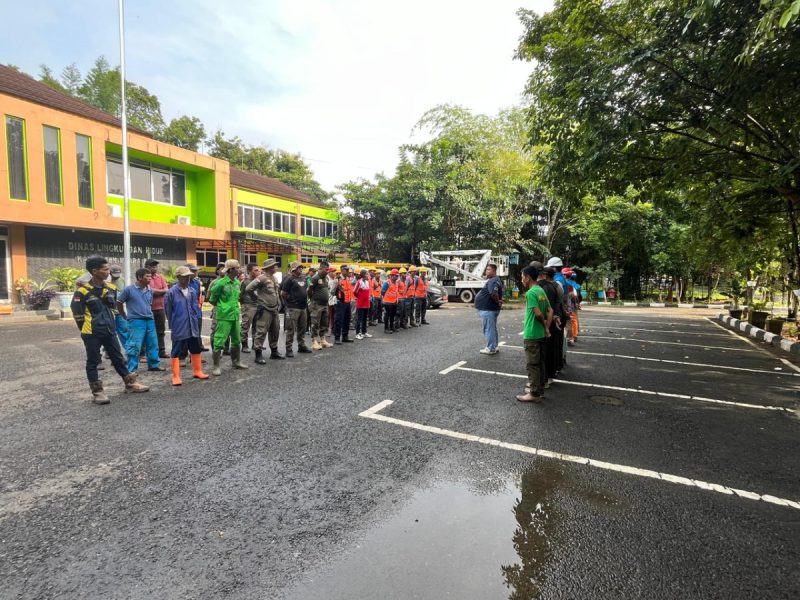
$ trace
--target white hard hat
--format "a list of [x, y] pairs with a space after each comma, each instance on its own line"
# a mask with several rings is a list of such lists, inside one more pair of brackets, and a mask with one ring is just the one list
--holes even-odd
[[546, 269], [548, 267], [563, 267], [563, 261], [558, 257], [551, 257], [547, 262], [545, 265]]

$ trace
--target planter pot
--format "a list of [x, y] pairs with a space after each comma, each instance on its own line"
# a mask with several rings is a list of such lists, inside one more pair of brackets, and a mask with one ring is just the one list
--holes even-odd
[[20, 300], [20, 304], [25, 305], [27, 305], [27, 293], [20, 291], [18, 291], [18, 295]]
[[72, 302], [73, 294], [72, 292], [58, 292], [57, 296], [59, 307], [61, 311], [68, 311]]
[[37, 304], [29, 304], [28, 307], [29, 310], [38, 311], [45, 311], [49, 310], [51, 302], [51, 298]]
[[781, 318], [772, 318], [767, 320], [766, 325], [766, 329], [767, 331], [776, 335], [781, 335], [782, 330], [785, 323], [787, 319]]
[[729, 315], [733, 318], [741, 320], [743, 312], [743, 309], [729, 309]]
[[769, 312], [765, 311], [751, 310], [749, 320], [750, 324], [757, 328], [764, 329], [767, 319], [769, 316]]

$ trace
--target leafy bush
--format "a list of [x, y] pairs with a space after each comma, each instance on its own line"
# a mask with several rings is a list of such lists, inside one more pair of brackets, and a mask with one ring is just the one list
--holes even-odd
[[83, 273], [83, 271], [79, 269], [71, 267], [61, 267], [49, 270], [46, 274], [56, 285], [61, 292], [70, 292], [74, 290], [76, 281]]

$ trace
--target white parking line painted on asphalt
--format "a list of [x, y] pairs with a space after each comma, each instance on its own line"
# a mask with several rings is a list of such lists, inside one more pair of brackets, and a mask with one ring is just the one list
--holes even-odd
[[800, 367], [797, 366], [792, 363], [786, 359], [784, 358], [780, 358], [780, 361], [795, 371], [799, 373], [796, 375], [800, 376]]
[[[600, 326], [593, 329], [611, 330], [624, 330], [661, 333], [688, 335], [697, 335], [717, 337], [723, 337], [727, 338], [728, 336], [724, 334], [718, 333], [694, 332], [674, 330], [661, 330], [645, 329], [630, 327], [614, 327]], [[580, 328], [590, 332], [593, 328], [590, 326], [582, 327]]]
[[662, 320], [640, 320], [618, 319], [610, 319], [598, 318], [587, 316], [580, 317], [581, 323], [591, 324], [596, 321], [609, 322], [634, 323], [639, 323], [655, 325], [657, 324], [670, 325], [677, 325], [691, 327], [703, 327], [703, 325], [698, 324], [665, 322]]
[[[750, 372], [783, 376], [789, 376], [800, 377], [800, 372], [792, 373], [785, 371], [779, 371], [760, 369], [746, 368], [724, 365], [718, 365], [707, 363], [701, 363], [642, 357], [624, 355], [608, 353], [600, 353], [570, 350], [568, 354], [609, 357], [660, 363], [701, 367], [708, 368]], [[523, 349], [523, 347], [513, 346], [506, 346], [512, 348], [518, 348]], [[800, 371], [797, 366], [789, 364], [794, 368]]]
[[[722, 400], [682, 394], [662, 392], [637, 388], [631, 388], [558, 379], [554, 379], [554, 383], [632, 393], [667, 398], [672, 398], [695, 401], [752, 409], [779, 411], [795, 414], [795, 410], [784, 407], [768, 405], [761, 405]], [[462, 366], [458, 366], [450, 370], [458, 370], [514, 378], [527, 379], [527, 375], [479, 369]]]
[[684, 347], [695, 347], [707, 349], [715, 349], [728, 351], [747, 352], [753, 352], [754, 350], [739, 348], [722, 347], [699, 344], [691, 344], [680, 342], [657, 341], [633, 338], [601, 336], [589, 335], [585, 335], [580, 338], [583, 339], [602, 339], [607, 340], [630, 341], [653, 344], [670, 345], [676, 345]]
[[444, 375], [447, 374], [465, 364], [466, 364], [466, 361], [459, 361], [453, 365], [439, 372], [440, 375]]
[[676, 475], [577, 456], [503, 441], [422, 424], [379, 414], [381, 410], [392, 404], [392, 400], [385, 400], [358, 415], [370, 419], [455, 439], [488, 445], [565, 462], [579, 464], [601, 469], [693, 487], [700, 489], [751, 500], [761, 501], [789, 508], [800, 509], [800, 502], [760, 493], [748, 491]]

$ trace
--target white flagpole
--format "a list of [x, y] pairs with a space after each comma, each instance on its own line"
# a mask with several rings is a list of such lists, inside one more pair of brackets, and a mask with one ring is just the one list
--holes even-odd
[[124, 223], [123, 238], [123, 268], [126, 286], [132, 283], [131, 272], [131, 247], [130, 240], [129, 207], [130, 192], [129, 187], [129, 172], [127, 134], [126, 96], [125, 85], [125, 55], [124, 32], [124, 0], [118, 0], [119, 24], [120, 56], [121, 115], [121, 119], [123, 178], [123, 219]]

